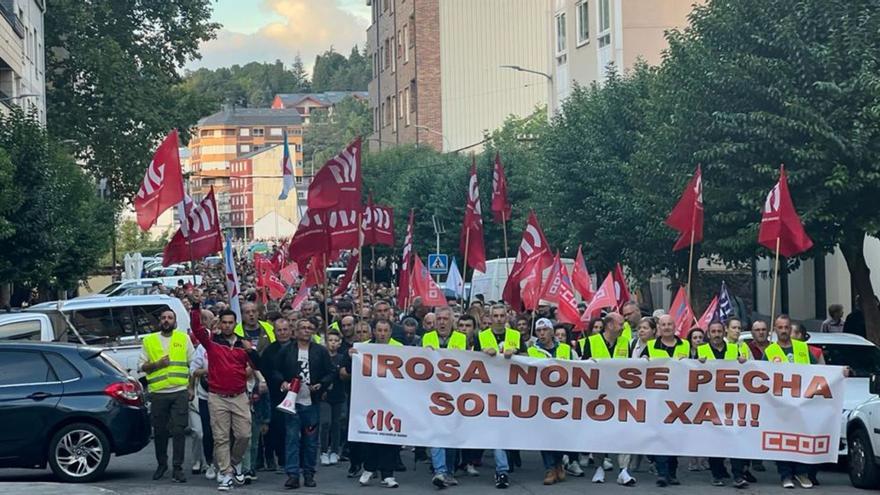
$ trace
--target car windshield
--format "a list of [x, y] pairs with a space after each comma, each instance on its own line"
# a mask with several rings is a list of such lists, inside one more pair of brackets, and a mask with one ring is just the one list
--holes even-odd
[[121, 282], [114, 282], [109, 285], [100, 291], [99, 294], [105, 295], [110, 293], [114, 290], [121, 285]]
[[854, 377], [868, 377], [872, 374], [880, 373], [880, 348], [875, 346], [859, 345], [837, 344], [810, 344], [820, 347], [824, 354], [826, 364], [830, 365], [849, 366], [852, 371]]

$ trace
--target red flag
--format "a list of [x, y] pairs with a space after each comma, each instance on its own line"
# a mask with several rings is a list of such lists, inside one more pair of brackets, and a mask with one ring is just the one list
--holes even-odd
[[503, 166], [499, 155], [496, 151], [494, 170], [493, 168], [493, 185], [491, 205], [494, 221], [500, 223], [510, 220], [510, 217], [512, 208], [507, 196], [507, 184]]
[[581, 247], [579, 246], [572, 273], [572, 282], [574, 287], [580, 294], [584, 301], [589, 301], [593, 296], [593, 292], [591, 288], [592, 284], [591, 278], [586, 266]]
[[813, 242], [806, 232], [795, 209], [789, 192], [786, 173], [783, 166], [780, 166], [780, 179], [776, 185], [769, 193], [766, 199], [759, 231], [758, 243], [774, 252], [778, 241], [780, 254], [785, 257], [792, 257], [808, 250], [813, 246]]
[[359, 255], [355, 252], [350, 255], [346, 269], [346, 271], [336, 290], [332, 296], [336, 297], [343, 295], [347, 290], [353, 278], [359, 262]]
[[631, 300], [631, 294], [629, 289], [620, 263], [617, 263], [614, 272], [614, 286], [617, 308], [622, 307], [623, 304]]
[[165, 210], [178, 204], [184, 199], [184, 187], [178, 149], [178, 134], [175, 128], [166, 137], [157, 149], [149, 166], [134, 201], [138, 224], [143, 231], [148, 230]]
[[326, 276], [325, 265], [317, 257], [313, 257], [309, 262], [304, 273], [304, 278], [297, 293], [292, 302], [291, 306], [294, 311], [298, 311], [304, 301], [308, 298], [311, 288], [316, 285], [323, 284]]
[[606, 277], [593, 296], [584, 312], [580, 317], [582, 325], [588, 324], [591, 319], [598, 316], [603, 308], [615, 306], [617, 301], [615, 296], [614, 279], [611, 272]]
[[681, 286], [678, 291], [669, 309], [669, 314], [674, 318], [675, 322], [676, 334], [681, 338], [686, 338], [689, 331], [693, 325], [695, 316], [687, 298], [687, 293], [684, 286]]
[[362, 173], [361, 166], [361, 140], [359, 136], [341, 152], [330, 159], [325, 164], [315, 175], [308, 189], [307, 203], [309, 209], [321, 209], [338, 207], [356, 209], [360, 208], [361, 202]]
[[525, 282], [521, 290], [521, 297], [526, 310], [532, 311], [537, 308], [542, 292], [542, 281], [543, 271], [539, 263], [533, 262], [523, 277]]
[[325, 211], [324, 216], [327, 220], [330, 250], [335, 251], [359, 248], [359, 217], [360, 207], [356, 208], [348, 208], [330, 209]]
[[164, 249], [162, 262], [164, 266], [185, 261], [199, 259], [216, 253], [223, 250], [223, 239], [220, 229], [217, 207], [212, 186], [207, 196], [197, 205], [190, 210], [187, 218], [189, 224], [188, 235], [184, 235], [183, 228], [178, 230]]
[[287, 289], [283, 283], [275, 274], [269, 273], [266, 278], [269, 297], [274, 300], [278, 300], [284, 297]]
[[558, 321], [565, 323], [569, 323], [579, 327], [581, 323], [574, 291], [566, 268], [557, 254], [556, 256], [542, 294], [541, 298], [557, 305], [558, 310], [556, 315]]
[[416, 297], [421, 297], [423, 305], [430, 307], [440, 307], [447, 306], [448, 304], [443, 292], [437, 285], [431, 277], [418, 255], [414, 254], [412, 258], [413, 267], [412, 272], [412, 294]]
[[694, 244], [701, 242], [703, 238], [703, 228], [704, 218], [701, 170], [699, 164], [696, 171], [683, 192], [681, 197], [665, 221], [668, 226], [678, 231], [680, 235], [672, 250], [676, 251], [690, 246], [692, 234]]
[[284, 267], [279, 271], [280, 278], [288, 285], [293, 285], [296, 280], [299, 276], [299, 270], [298, 266], [296, 262], [292, 262]]
[[510, 304], [514, 309], [519, 310], [522, 306], [520, 285], [524, 278], [532, 263], [538, 263], [540, 272], [545, 268], [551, 265], [553, 258], [548, 244], [534, 212], [530, 212], [514, 264], [509, 275], [502, 294], [503, 300]]
[[372, 198], [370, 198], [365, 208], [363, 218], [364, 246], [375, 245], [381, 245], [394, 246], [394, 231], [393, 208], [386, 206], [376, 205], [372, 203]]
[[326, 257], [330, 250], [330, 237], [325, 215], [323, 211], [307, 209], [301, 218], [297, 229], [288, 246], [288, 258], [294, 261], [301, 266], [306, 266], [312, 257]]
[[483, 227], [477, 177], [475, 157], [472, 157], [472, 165], [468, 187], [468, 194], [465, 215], [460, 238], [460, 250], [467, 262], [465, 269], [469, 266], [481, 272], [486, 272], [486, 259], [484, 243]]
[[271, 264], [273, 273], [279, 273], [282, 268], [283, 268], [285, 259], [283, 251], [279, 245], [279, 248], [274, 251], [270, 259]]
[[398, 284], [397, 305], [402, 309], [406, 309], [408, 302], [410, 291], [410, 281], [411, 275], [410, 270], [412, 254], [414, 219], [414, 210], [411, 209], [409, 217], [407, 229], [403, 247], [401, 267], [399, 275]]
[[717, 294], [710, 303], [703, 314], [698, 321], [697, 325], [705, 331], [708, 331], [709, 324], [715, 321], [721, 321], [715, 317], [718, 309], [719, 299]]

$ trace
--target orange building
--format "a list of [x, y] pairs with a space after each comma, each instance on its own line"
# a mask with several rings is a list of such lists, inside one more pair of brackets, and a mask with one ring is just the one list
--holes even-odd
[[[297, 109], [241, 108], [227, 106], [222, 110], [199, 120], [189, 147], [191, 154], [191, 169], [190, 186], [193, 197], [200, 198], [213, 186], [215, 191], [221, 223], [224, 227], [231, 224], [230, 183], [231, 163], [239, 157], [283, 142], [285, 130], [287, 132], [290, 151], [294, 166], [295, 175], [301, 180], [303, 174], [302, 137], [302, 118]], [[280, 161], [278, 172], [280, 178]]]

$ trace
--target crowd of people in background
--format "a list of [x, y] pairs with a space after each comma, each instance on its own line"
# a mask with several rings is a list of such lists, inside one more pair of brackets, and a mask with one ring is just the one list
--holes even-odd
[[[405, 455], [432, 467], [429, 481], [440, 490], [460, 484], [455, 475], [478, 476], [486, 458], [493, 460], [495, 486], [501, 490], [510, 486], [510, 475], [523, 465], [519, 451], [457, 449], [348, 442], [346, 433], [351, 391], [351, 356], [360, 342], [397, 346], [417, 346], [481, 352], [489, 356], [522, 354], [536, 358], [585, 359], [645, 358], [756, 360], [823, 364], [821, 349], [806, 344], [810, 334], [786, 315], [778, 315], [772, 323], [756, 319], [746, 328], [739, 317], [711, 323], [706, 330], [694, 326], [684, 339], [677, 336], [674, 319], [660, 310], [647, 316], [634, 300], [615, 310], [610, 308], [579, 332], [555, 320], [553, 307], [541, 304], [534, 312], [521, 313], [498, 301], [485, 301], [478, 294], [467, 306], [451, 299], [447, 307], [429, 308], [416, 298], [401, 312], [392, 285], [366, 283], [361, 297], [353, 286], [342, 297], [330, 297], [336, 283], [315, 287], [300, 308], [291, 307], [295, 287], [282, 300], [266, 300], [256, 286], [252, 262], [244, 255], [236, 261], [241, 282], [240, 317], [230, 309], [222, 265], [197, 267], [203, 278], [199, 286], [183, 282], [177, 287], [156, 286], [156, 291], [179, 297], [191, 313], [191, 334], [176, 330], [173, 310], [161, 314], [158, 331], [144, 339], [140, 371], [144, 372], [151, 403], [157, 463], [154, 479], [162, 479], [168, 471], [167, 443], [172, 442], [172, 480], [185, 483], [187, 471], [216, 481], [220, 490], [257, 481], [259, 472], [284, 471], [286, 488], [316, 487], [319, 468], [347, 462], [347, 476], [363, 486], [374, 482], [391, 489], [400, 486], [394, 474], [406, 469]], [[552, 485], [576, 477], [589, 477], [593, 483], [605, 483], [607, 471], [616, 472], [616, 483], [625, 486], [636, 486], [635, 470], [650, 470], [658, 486], [678, 485], [678, 459], [673, 456], [541, 451], [545, 485]], [[711, 485], [744, 488], [757, 481], [753, 472], [766, 471], [761, 460], [689, 459], [688, 471], [709, 471]], [[820, 483], [811, 465], [777, 462], [777, 470], [783, 486], [810, 488]], [[843, 331], [842, 306], [832, 305], [829, 319], [821, 325], [823, 331]], [[191, 431], [195, 440], [185, 465], [185, 432]], [[278, 406], [293, 396], [295, 403], [285, 409]], [[753, 337], [744, 343], [740, 335], [748, 329]]]

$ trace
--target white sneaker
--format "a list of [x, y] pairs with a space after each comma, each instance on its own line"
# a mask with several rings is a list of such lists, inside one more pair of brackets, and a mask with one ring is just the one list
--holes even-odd
[[367, 486], [373, 476], [373, 473], [369, 471], [365, 470], [364, 470], [361, 475], [359, 479], [359, 484], [362, 486]]
[[320, 462], [322, 466], [328, 466], [331, 464], [330, 461], [329, 454], [327, 453], [322, 453], [320, 456]]
[[577, 462], [571, 462], [567, 464], [565, 469], [567, 473], [575, 477], [584, 477], [584, 472], [581, 467]]
[[582, 468], [587, 467], [590, 465], [591, 460], [591, 456], [588, 454], [582, 453], [579, 458], [578, 463]]
[[336, 452], [331, 452], [329, 455], [329, 461], [330, 465], [334, 465], [338, 463], [339, 461], [339, 457]]
[[191, 473], [196, 475], [201, 473], [202, 467], [202, 462], [198, 461], [192, 465], [191, 469]]
[[218, 491], [230, 491], [233, 487], [233, 477], [228, 474], [219, 474], [218, 477]]
[[626, 468], [623, 468], [620, 472], [617, 478], [617, 483], [623, 486], [635, 486], [637, 480], [631, 476]]
[[602, 466], [598, 466], [600, 467], [597, 467], [594, 475], [592, 478], [592, 482], [595, 483], [604, 483], [605, 481], [605, 472]]
[[239, 463], [234, 466], [234, 470], [233, 477], [235, 484], [239, 485], [243, 485], [245, 482], [245, 478], [244, 474], [242, 470], [242, 465], [243, 464]]
[[215, 466], [213, 464], [209, 464], [211, 465], [208, 465], [205, 473], [205, 478], [208, 480], [213, 480], [217, 478], [217, 474]]
[[613, 469], [614, 467], [613, 462], [606, 456], [604, 460], [603, 461], [602, 468], [603, 466], [604, 470], [609, 471]]
[[388, 488], [395, 488], [399, 487], [399, 485], [397, 481], [396, 481], [394, 477], [387, 477], [389, 478], [385, 478], [381, 483], [381, 486]]
[[480, 474], [478, 470], [471, 464], [467, 464], [466, 467], [466, 471], [468, 475], [473, 476], [479, 476]]

